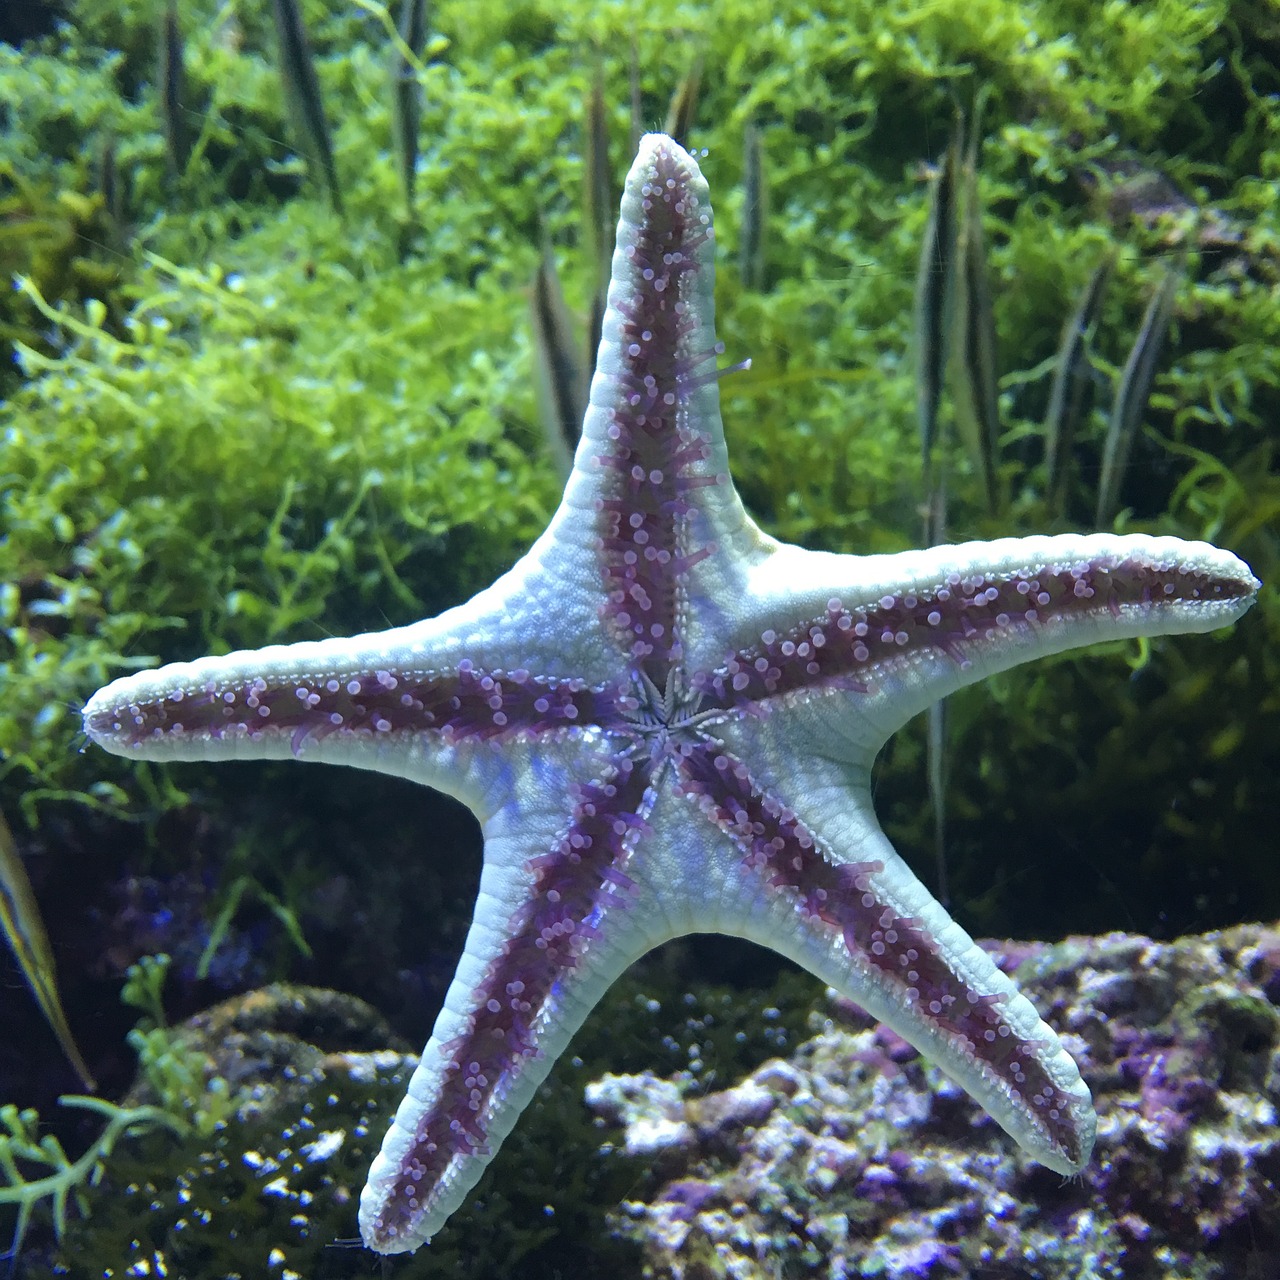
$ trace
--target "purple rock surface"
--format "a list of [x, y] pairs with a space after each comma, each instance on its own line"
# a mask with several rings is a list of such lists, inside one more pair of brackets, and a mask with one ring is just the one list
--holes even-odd
[[978, 1107], [903, 1041], [840, 998], [815, 1018], [817, 1034], [785, 1060], [772, 1060], [731, 1088], [708, 1096], [690, 1078], [608, 1077], [588, 1087], [587, 1099], [606, 1133], [620, 1124], [626, 1137], [616, 1145], [651, 1162], [651, 1178], [615, 1218], [616, 1231], [642, 1245], [648, 1275], [683, 1280], [796, 1276], [937, 1280], [956, 1277], [1031, 1280], [1275, 1280], [1280, 1270], [1280, 927], [1251, 925], [1165, 943], [1122, 933], [1050, 944], [984, 943], [1064, 1038], [1094, 1094], [1100, 1120], [1095, 1156], [1080, 1178], [1066, 1180], [1027, 1159]]

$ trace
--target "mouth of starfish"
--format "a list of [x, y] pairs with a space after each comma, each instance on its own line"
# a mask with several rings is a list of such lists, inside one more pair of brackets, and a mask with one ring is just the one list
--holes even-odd
[[678, 666], [672, 664], [661, 689], [643, 669], [633, 671], [631, 678], [633, 692], [623, 700], [622, 717], [634, 741], [629, 755], [649, 754], [658, 758], [683, 743], [692, 743], [705, 737], [704, 727], [726, 717], [722, 708], [701, 709], [705, 696], [699, 692], [690, 692]]

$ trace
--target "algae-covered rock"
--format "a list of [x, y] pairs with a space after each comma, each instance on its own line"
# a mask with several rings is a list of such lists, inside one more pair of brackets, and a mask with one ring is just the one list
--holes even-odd
[[[356, 1203], [371, 1161], [417, 1061], [371, 1005], [326, 989], [278, 984], [224, 1001], [170, 1031], [171, 1052], [197, 1063], [205, 1084], [229, 1093], [233, 1106], [212, 1131], [189, 1130], [186, 1138], [156, 1132], [117, 1146], [101, 1183], [87, 1190], [86, 1214], [73, 1216], [61, 1241], [35, 1251], [22, 1274], [100, 1280], [105, 1275], [356, 1277], [369, 1273], [356, 1233]], [[533, 1275], [539, 1247], [573, 1225], [587, 1209], [581, 1188], [594, 1182], [586, 1163], [569, 1177], [548, 1177], [549, 1146], [554, 1140], [562, 1085], [533, 1110], [531, 1142], [517, 1142], [514, 1154], [515, 1194], [482, 1188], [457, 1241], [424, 1252], [397, 1273], [407, 1277], [495, 1276], [523, 1258]], [[141, 1078], [125, 1102], [144, 1106], [159, 1100], [149, 1081]], [[592, 1258], [627, 1255], [622, 1245], [610, 1246], [601, 1229]], [[582, 1118], [585, 1123], [576, 1088], [566, 1088]], [[555, 1205], [563, 1206], [564, 1223], [555, 1221]], [[573, 1245], [557, 1252], [575, 1258]]]
[[[358, 1245], [355, 1207], [369, 1167], [417, 1061], [372, 1005], [330, 989], [279, 983], [222, 1001], [162, 1033], [123, 1102], [137, 1109], [158, 1103], [187, 1118], [185, 1138], [165, 1129], [121, 1140], [112, 1150], [100, 1180], [86, 1187], [60, 1241], [33, 1226], [25, 1255], [23, 1276], [100, 1280], [104, 1275], [247, 1276], [294, 1274], [309, 1279], [368, 1276], [368, 1255]], [[637, 1246], [610, 1236], [605, 1218], [635, 1184], [641, 1162], [611, 1153], [582, 1100], [584, 1086], [608, 1064], [628, 1072], [644, 1064], [709, 1086], [733, 1080], [795, 1040], [812, 982], [786, 979], [774, 993], [787, 1007], [707, 987], [666, 1004], [625, 978], [608, 996], [570, 1055], [559, 1063], [450, 1230], [396, 1268], [406, 1280], [489, 1280], [500, 1274], [542, 1280], [568, 1275], [634, 1274], [639, 1266]]]
[[[1274, 1275], [1280, 1266], [1280, 930], [1249, 926], [1165, 943], [1125, 934], [1071, 939], [1069, 956], [1035, 944], [985, 944], [1068, 1042], [1096, 1099], [1100, 1123], [1095, 1157], [1080, 1177], [1066, 1182], [1023, 1156], [984, 1113], [896, 1036], [838, 997], [820, 1032], [786, 1059], [767, 1063], [729, 1090], [706, 1097], [677, 1081], [614, 1078], [589, 1086], [585, 1096], [610, 1136], [624, 1122], [623, 1150], [643, 1149], [656, 1170], [615, 1216], [616, 1231], [643, 1246], [647, 1275], [683, 1280], [791, 1275], [929, 1280], [985, 1275], [1031, 1280], [1176, 1280], [1233, 1280]], [[650, 1122], [655, 1105], [665, 1120], [661, 1130]]]

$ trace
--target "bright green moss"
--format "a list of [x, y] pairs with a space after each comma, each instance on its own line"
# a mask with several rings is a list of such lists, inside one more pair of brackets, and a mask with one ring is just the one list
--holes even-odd
[[[696, 50], [706, 69], [697, 116], [719, 218], [722, 337], [755, 366], [723, 387], [734, 461], [748, 502], [779, 536], [842, 549], [894, 549], [915, 540], [918, 504], [910, 295], [925, 206], [917, 166], [941, 152], [954, 95], [990, 87], [983, 174], [1016, 518], [1045, 527], [1036, 496], [1037, 426], [1061, 321], [1092, 263], [1117, 240], [1123, 257], [1100, 327], [1099, 356], [1118, 365], [1171, 244], [1191, 234], [1187, 198], [1203, 200], [1225, 243], [1192, 263], [1175, 334], [1127, 497], [1158, 527], [1225, 539], [1267, 565], [1268, 548], [1245, 545], [1274, 514], [1265, 427], [1280, 407], [1280, 328], [1272, 294], [1280, 236], [1273, 182], [1278, 109], [1263, 12], [1248, 5], [1167, 0], [1147, 6], [959, 0], [889, 11], [869, 1], [828, 17], [747, 0], [725, 7], [437, 5], [425, 75], [417, 229], [398, 225], [382, 26], [374, 6], [307, 9], [349, 216], [341, 223], [298, 181], [266, 11], [184, 7], [191, 163], [177, 181], [168, 177], [152, 59], [158, 0], [122, 7], [81, 1], [63, 35], [0, 58], [7, 98], [36, 103], [0, 135], [0, 167], [52, 201], [93, 201], [100, 149], [112, 138], [123, 196], [117, 225], [80, 255], [111, 267], [104, 307], [82, 307], [84, 279], [21, 251], [11, 259], [35, 287], [12, 300], [26, 318], [23, 381], [4, 408], [3, 698], [4, 803], [75, 792], [125, 810], [137, 803], [110, 785], [139, 775], [114, 762], [74, 755], [75, 707], [97, 683], [128, 665], [417, 617], [462, 597], [512, 559], [538, 529], [556, 498], [531, 396], [525, 295], [542, 226], [557, 245], [571, 301], [583, 303], [587, 264], [579, 262], [582, 104], [597, 60], [608, 95], [615, 180], [628, 162], [628, 64], [634, 39], [645, 122], [656, 121]], [[743, 293], [732, 268], [741, 211], [741, 127], [751, 117], [764, 129], [770, 205], [767, 295]], [[1157, 172], [1177, 198], [1168, 216], [1118, 217], [1134, 186]], [[954, 534], [1009, 528], [983, 519], [964, 473], [955, 483]], [[1088, 512], [1102, 418], [1083, 443], [1075, 516]]]
[[[84, 278], [15, 251], [34, 287], [11, 300], [25, 318], [20, 384], [3, 408], [3, 697], [4, 805], [75, 793], [128, 812], [140, 799], [137, 769], [73, 753], [78, 702], [111, 673], [147, 662], [408, 619], [460, 599], [511, 560], [543, 524], [557, 493], [531, 398], [526, 296], [542, 227], [557, 246], [570, 300], [583, 305], [587, 265], [580, 260], [581, 122], [592, 68], [598, 61], [608, 97], [615, 181], [628, 161], [630, 47], [634, 40], [644, 121], [656, 121], [696, 51], [705, 67], [695, 143], [706, 147], [722, 245], [721, 328], [730, 354], [751, 353], [753, 370], [723, 385], [732, 451], [747, 501], [779, 536], [842, 549], [894, 549], [915, 540], [919, 517], [910, 329], [912, 283], [925, 206], [918, 166], [941, 152], [954, 96], [990, 88], [982, 177], [1005, 387], [1006, 471], [1015, 509], [992, 522], [979, 513], [965, 463], [954, 485], [954, 535], [1046, 526], [1037, 495], [1037, 425], [1061, 322], [1092, 263], [1117, 240], [1123, 256], [1100, 326], [1099, 359], [1118, 365], [1162, 264], [1194, 230], [1189, 201], [1200, 201], [1214, 240], [1193, 261], [1127, 498], [1147, 525], [1228, 540], [1268, 570], [1275, 497], [1266, 427], [1280, 408], [1280, 331], [1272, 291], [1277, 272], [1275, 28], [1254, 5], [1167, 0], [1146, 6], [958, 0], [893, 10], [867, 0], [829, 16], [748, 0], [714, 7], [437, 5], [425, 74], [417, 228], [400, 226], [385, 77], [386, 38], [376, 7], [307, 6], [348, 214], [341, 222], [299, 181], [265, 7], [184, 6], [190, 164], [169, 178], [151, 53], [160, 0], [124, 6], [80, 0], [63, 34], [0, 59], [7, 99], [42, 104], [8, 120], [0, 152], [15, 198], [93, 201], [101, 148], [112, 138], [121, 191], [117, 220], [80, 256], [109, 264], [103, 305], [83, 305]], [[767, 294], [744, 293], [731, 266], [740, 228], [741, 129], [749, 117], [763, 128], [770, 202]], [[1072, 521], [1087, 519], [1103, 421], [1096, 416], [1081, 447]], [[1128, 216], [1142, 184], [1157, 183], [1168, 211]], [[167, 781], [146, 802], [169, 805], [179, 794]]]

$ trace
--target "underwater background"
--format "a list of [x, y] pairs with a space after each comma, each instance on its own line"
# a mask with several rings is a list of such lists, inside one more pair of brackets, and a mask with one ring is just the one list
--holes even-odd
[[[1112, 644], [1012, 671], [947, 700], [946, 869], [951, 912], [975, 936], [1050, 940], [1120, 931], [1143, 939], [1001, 953], [1036, 970], [1042, 1010], [1073, 972], [1155, 975], [1123, 1008], [1162, 1011], [1116, 1072], [1156, 1137], [1140, 1159], [1129, 1131], [1054, 1230], [983, 1244], [963, 1215], [934, 1213], [897, 1253], [883, 1243], [912, 1211], [954, 1204], [903, 1112], [883, 1122], [898, 1159], [873, 1179], [827, 1152], [845, 1231], [787, 1223], [794, 1169], [743, 1155], [768, 1114], [759, 1091], [823, 1090], [776, 1068], [740, 1108], [708, 1106], [768, 1060], [848, 1025], [863, 1041], [813, 1049], [795, 1074], [851, 1055], [938, 1098], [947, 1087], [774, 955], [720, 938], [664, 946], [606, 996], [463, 1210], [395, 1276], [732, 1275], [1279, 1277], [1280, 938], [1265, 930], [1169, 949], [1175, 938], [1280, 918], [1280, 605], [1275, 588], [1280, 528], [1280, 13], [1266, 1], [935, 0], [916, 4], [433, 3], [418, 35], [376, 0], [301, 3], [311, 58], [283, 59], [271, 0], [73, 0], [0, 14], [0, 330], [0, 807], [48, 934], [67, 1020], [109, 1107], [58, 1107], [83, 1088], [7, 950], [0, 959], [0, 1235], [21, 1225], [18, 1275], [367, 1275], [354, 1199], [461, 951], [479, 871], [479, 830], [465, 809], [408, 782], [273, 764], [151, 766], [84, 749], [78, 709], [111, 676], [162, 661], [407, 623], [464, 600], [510, 565], [541, 530], [558, 501], [564, 425], [537, 390], [556, 354], [586, 363], [601, 253], [637, 129], [672, 127], [699, 153], [717, 217], [719, 337], [750, 369], [720, 383], [734, 480], [766, 531], [813, 548], [872, 553], [919, 545], [929, 497], [921, 466], [917, 276], [940, 165], [964, 115], [1000, 380], [998, 449], [965, 429], [965, 371], [950, 369], [935, 449], [946, 459], [950, 540], [1097, 528], [1107, 440], [1134, 345], [1162, 296], [1164, 337], [1104, 526], [1208, 539], [1241, 554], [1265, 584], [1254, 610], [1227, 633]], [[894, 844], [934, 888], [938, 875], [923, 718], [891, 741], [876, 768], [877, 809]], [[1104, 264], [1073, 427], [1051, 475], [1048, 443], [1064, 330]], [[703, 1115], [679, 1152], [619, 1153], [651, 1101]], [[1217, 1141], [1214, 1209], [1149, 1173], [1179, 1151], [1187, 1171]], [[1006, 1170], [971, 1196], [1052, 1201], [1057, 1179], [1013, 1185]], [[701, 1212], [710, 1203], [748, 1235], [722, 1249]], [[1244, 1155], [1222, 1137], [1243, 1099], [1254, 1109]], [[550, 335], [537, 315], [551, 272], [565, 303]], [[770, 1212], [739, 1212], [770, 1176]], [[1103, 1009], [1097, 988], [1059, 1011]]]

